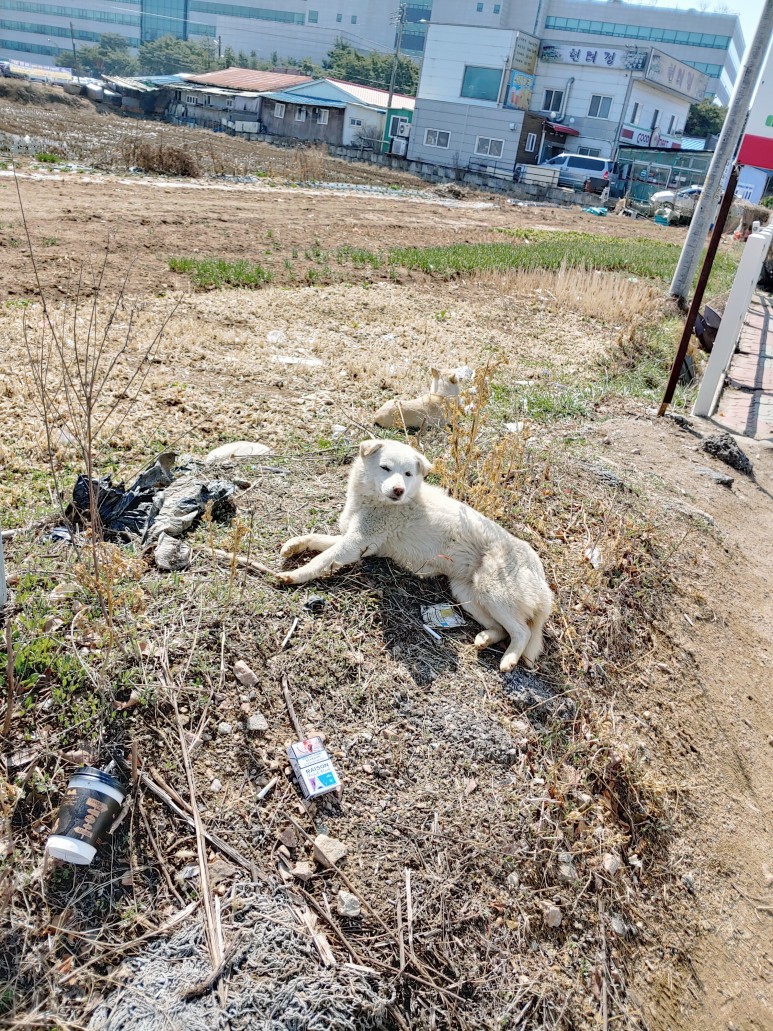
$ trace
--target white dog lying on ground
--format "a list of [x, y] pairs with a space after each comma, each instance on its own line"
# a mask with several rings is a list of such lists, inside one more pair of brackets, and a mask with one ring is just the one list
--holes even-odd
[[458, 370], [446, 371], [430, 368], [431, 382], [429, 393], [407, 400], [396, 399], [387, 401], [374, 415], [374, 424], [383, 428], [406, 429], [417, 429], [440, 426], [449, 421], [449, 414], [452, 408], [459, 403], [460, 388]]
[[385, 440], [365, 440], [361, 445], [349, 477], [346, 503], [339, 521], [341, 535], [310, 534], [288, 540], [280, 551], [284, 558], [306, 552], [319, 553], [300, 568], [276, 574], [283, 583], [302, 584], [369, 556], [386, 557], [422, 577], [447, 575], [454, 598], [484, 628], [475, 639], [476, 648], [482, 649], [511, 638], [500, 664], [501, 671], [513, 670], [522, 657], [530, 666], [543, 650], [543, 627], [551, 612], [553, 597], [538, 556], [529, 545], [471, 508], [449, 497], [442, 489], [423, 482], [432, 465], [426, 458], [406, 444]]

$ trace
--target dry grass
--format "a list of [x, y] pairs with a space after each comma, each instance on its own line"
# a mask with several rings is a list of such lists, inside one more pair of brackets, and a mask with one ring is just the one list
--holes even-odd
[[122, 142], [122, 157], [127, 166], [146, 172], [185, 177], [199, 177], [202, 173], [202, 167], [195, 154], [181, 147], [166, 144], [161, 140], [155, 144], [146, 140], [134, 138]]
[[628, 325], [632, 318], [648, 324], [662, 317], [665, 305], [663, 294], [652, 282], [621, 273], [607, 272], [584, 267], [570, 267], [564, 262], [559, 270], [509, 270], [499, 274], [488, 274], [486, 278], [506, 285], [509, 291], [519, 296], [532, 298], [536, 304], [554, 311], [568, 313], [614, 326]]

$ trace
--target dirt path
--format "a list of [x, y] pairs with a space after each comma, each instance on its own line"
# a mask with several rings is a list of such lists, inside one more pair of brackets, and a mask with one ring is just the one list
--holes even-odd
[[[695, 451], [696, 438], [666, 422], [613, 419], [596, 435], [601, 455], [670, 508], [708, 514], [712, 526], [689, 535], [676, 561], [690, 569], [695, 594], [682, 597], [683, 614], [676, 613], [673, 633], [679, 652], [679, 665], [664, 667], [646, 687], [636, 687], [637, 733], [681, 786], [687, 838], [683, 868], [678, 869], [684, 891], [682, 899], [666, 900], [667, 908], [693, 910], [699, 915], [696, 940], [668, 939], [675, 956], [690, 955], [686, 979], [673, 981], [656, 958], [643, 966], [639, 996], [655, 1028], [691, 1031], [762, 1031], [773, 1026], [773, 828], [770, 803], [773, 780], [773, 713], [771, 691], [771, 627], [773, 623], [773, 499], [773, 449], [741, 439], [756, 468], [757, 484], [737, 473], [731, 490], [717, 485], [697, 471], [702, 465], [733, 472]], [[717, 431], [709, 421], [694, 421], [704, 434]], [[698, 858], [698, 866], [686, 861], [689, 853]]]

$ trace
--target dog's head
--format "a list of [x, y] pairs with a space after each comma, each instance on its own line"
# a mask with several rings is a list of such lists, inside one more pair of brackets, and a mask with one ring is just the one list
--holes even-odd
[[431, 378], [430, 393], [450, 397], [456, 397], [460, 395], [460, 390], [459, 377], [456, 370], [440, 370], [434, 367], [430, 369]]
[[408, 445], [395, 441], [374, 439], [363, 441], [360, 445], [359, 454], [364, 476], [364, 481], [370, 495], [377, 500], [395, 504], [409, 502], [419, 490], [425, 476], [432, 468], [431, 463], [421, 454]]

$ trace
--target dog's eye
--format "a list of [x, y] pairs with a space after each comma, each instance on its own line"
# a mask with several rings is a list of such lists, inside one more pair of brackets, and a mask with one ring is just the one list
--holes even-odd
[[389, 466], [381, 464], [380, 467], [383, 470], [388, 472], [391, 471]]
[[411, 477], [413, 474], [410, 472], [406, 471], [404, 474], [404, 477], [407, 478]]

